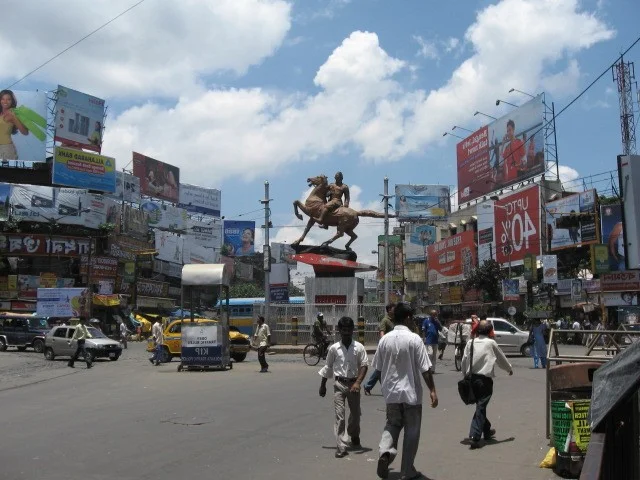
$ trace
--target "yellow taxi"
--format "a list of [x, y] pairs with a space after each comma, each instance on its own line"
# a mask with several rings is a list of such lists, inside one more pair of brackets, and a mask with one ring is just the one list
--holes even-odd
[[[178, 319], [167, 324], [163, 332], [164, 340], [161, 354], [160, 361], [164, 363], [171, 361], [172, 357], [181, 357], [181, 335], [182, 321]], [[241, 362], [246, 359], [247, 354], [250, 350], [250, 343], [249, 336], [238, 331], [237, 327], [229, 326], [230, 357], [237, 362]], [[193, 321], [199, 325], [213, 325], [218, 324], [218, 320], [198, 318]], [[147, 345], [147, 352], [153, 352], [155, 345], [153, 338], [150, 338]], [[184, 322], [190, 322], [189, 319]]]

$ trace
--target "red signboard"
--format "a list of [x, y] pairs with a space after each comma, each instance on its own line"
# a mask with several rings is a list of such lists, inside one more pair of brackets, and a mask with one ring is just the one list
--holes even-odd
[[541, 216], [539, 187], [536, 186], [519, 191], [505, 198], [495, 202], [494, 207], [495, 222], [496, 260], [500, 264], [523, 260], [526, 254], [540, 255], [540, 220]]
[[179, 168], [146, 156], [133, 151], [133, 174], [140, 179], [140, 190], [142, 194], [176, 203], [179, 201]]
[[621, 272], [602, 274], [600, 278], [601, 287], [603, 291], [623, 291], [640, 290], [640, 272], [636, 271], [624, 271], [626, 272]]
[[[28, 234], [12, 233], [0, 238], [0, 252], [10, 256], [41, 255], [66, 256], [77, 256], [89, 253], [89, 239], [80, 237], [52, 236], [36, 234]], [[4, 238], [5, 242], [1, 242]]]
[[476, 265], [476, 249], [474, 241], [475, 235], [473, 231], [467, 231], [452, 236], [427, 247], [428, 265], [428, 276], [430, 285], [439, 284], [463, 280], [467, 276]]

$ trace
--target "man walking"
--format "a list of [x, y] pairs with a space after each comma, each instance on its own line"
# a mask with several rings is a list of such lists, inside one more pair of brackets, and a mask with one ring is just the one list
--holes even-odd
[[119, 323], [120, 338], [124, 349], [127, 349], [127, 342], [128, 330], [123, 320], [120, 320]]
[[152, 336], [154, 340], [155, 345], [154, 352], [153, 356], [148, 360], [156, 366], [160, 366], [160, 361], [163, 345], [164, 340], [162, 326], [158, 318], [152, 327]]
[[[487, 440], [493, 438], [496, 432], [487, 417], [486, 410], [493, 393], [493, 379], [495, 375], [494, 368], [496, 364], [513, 376], [513, 368], [496, 342], [489, 337], [493, 327], [491, 323], [485, 319], [480, 321], [477, 330], [478, 337], [467, 343], [464, 353], [461, 370], [464, 375], [471, 373], [473, 391], [477, 400], [475, 412], [471, 422], [469, 437], [471, 449], [479, 448], [479, 443], [482, 436]], [[473, 365], [470, 365], [471, 348], [473, 348]]]
[[313, 325], [312, 330], [312, 336], [314, 343], [320, 347], [320, 353], [322, 358], [325, 359], [327, 355], [327, 351], [329, 344], [328, 336], [329, 334], [327, 325], [324, 319], [324, 316], [322, 312], [318, 312], [317, 317]]
[[79, 323], [76, 327], [72, 338], [68, 342], [69, 346], [73, 340], [77, 341], [76, 351], [69, 361], [68, 366], [74, 369], [74, 364], [82, 351], [83, 355], [88, 369], [92, 367], [92, 363], [87, 354], [85, 347], [85, 340], [92, 337], [86, 326], [86, 318], [81, 316]]
[[[394, 310], [395, 304], [391, 303], [385, 307], [386, 313], [381, 320], [378, 327], [380, 339], [386, 334], [393, 330], [394, 326], [392, 319]], [[364, 386], [365, 395], [371, 395], [371, 391], [376, 384], [380, 380], [380, 376], [378, 371], [374, 370], [371, 374], [368, 380]]]
[[425, 318], [422, 324], [422, 332], [424, 337], [424, 341], [432, 368], [432, 373], [435, 373], [437, 355], [439, 338], [439, 333], [442, 327], [438, 319], [438, 314], [436, 310], [431, 310], [430, 315]]
[[263, 316], [259, 316], [256, 331], [254, 335], [254, 345], [258, 345], [258, 358], [261, 368], [260, 373], [264, 373], [268, 372], [268, 368], [269, 366], [265, 359], [266, 352], [271, 343], [270, 337], [271, 338], [269, 326], [266, 324]]
[[438, 399], [431, 371], [431, 364], [424, 344], [420, 336], [410, 331], [408, 326], [412, 324], [413, 309], [407, 303], [398, 303], [394, 310], [394, 329], [380, 340], [373, 362], [373, 368], [382, 374], [382, 392], [385, 399], [387, 420], [380, 443], [377, 473], [380, 478], [387, 478], [390, 464], [397, 454], [397, 447], [400, 431], [404, 429], [403, 449], [401, 466], [402, 480], [420, 478], [420, 473], [416, 471], [414, 464], [420, 437], [422, 414], [422, 393], [421, 376], [429, 389], [432, 409], [438, 406]]
[[335, 377], [334, 390], [335, 425], [334, 429], [337, 443], [336, 458], [341, 458], [347, 455], [347, 444], [344, 439], [345, 429], [345, 400], [349, 406], [349, 416], [346, 430], [351, 439], [351, 447], [361, 448], [360, 437], [360, 386], [366, 374], [368, 365], [368, 357], [363, 344], [353, 340], [354, 321], [349, 317], [342, 317], [338, 322], [338, 329], [341, 336], [341, 341], [335, 343], [329, 347], [326, 363], [319, 373], [322, 378], [318, 394], [323, 398], [326, 394], [326, 384], [328, 378]]

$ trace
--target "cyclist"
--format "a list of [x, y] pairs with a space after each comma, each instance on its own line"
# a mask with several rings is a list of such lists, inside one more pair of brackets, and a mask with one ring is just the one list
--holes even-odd
[[312, 337], [315, 343], [320, 346], [320, 350], [321, 358], [325, 359], [327, 354], [329, 343], [328, 336], [329, 334], [328, 327], [324, 319], [323, 313], [319, 312], [317, 316], [316, 320], [313, 325]]

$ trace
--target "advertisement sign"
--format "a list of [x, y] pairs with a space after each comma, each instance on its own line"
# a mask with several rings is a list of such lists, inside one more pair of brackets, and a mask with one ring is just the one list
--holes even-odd
[[133, 174], [140, 179], [140, 190], [142, 194], [175, 203], [179, 202], [179, 168], [135, 152], [133, 152]]
[[133, 283], [135, 280], [135, 262], [126, 262], [124, 265], [123, 277], [123, 281], [127, 283]]
[[[389, 280], [395, 282], [400, 282], [404, 278], [402, 244], [401, 236], [397, 235], [388, 235], [389, 256], [388, 258]], [[377, 278], [380, 280], [384, 278], [384, 256], [385, 252], [384, 243], [384, 235], [378, 235], [378, 264]]]
[[618, 292], [612, 293], [610, 292], [601, 294], [601, 299], [605, 306], [609, 307], [618, 306], [622, 307], [629, 306], [634, 306], [638, 305], [638, 291], [628, 291], [626, 292]]
[[503, 279], [502, 283], [503, 297], [503, 301], [518, 301], [520, 298], [520, 294], [519, 279]]
[[[18, 292], [17, 296], [22, 299], [37, 298], [37, 288], [45, 287], [41, 284], [42, 278], [38, 275], [19, 275], [15, 276], [9, 276], [9, 280], [12, 277], [16, 277], [16, 284], [14, 289], [10, 283], [9, 288], [10, 291], [14, 290]], [[52, 277], [45, 278], [45, 282], [46, 284], [56, 288], [68, 288], [73, 287], [75, 282], [73, 278], [56, 278], [54, 285]]]
[[55, 147], [52, 170], [52, 183], [54, 184], [113, 193], [116, 187], [116, 162], [114, 158], [86, 152], [69, 148]]
[[640, 290], [640, 272], [636, 271], [627, 271], [623, 272], [602, 274], [600, 278], [601, 287], [603, 291], [615, 291], [636, 290]]
[[526, 254], [523, 261], [524, 271], [524, 277], [526, 281], [531, 281], [535, 283], [539, 282], [538, 281], [537, 262], [537, 256], [534, 254]]
[[527, 254], [539, 255], [541, 246], [540, 236], [540, 194], [538, 185], [534, 185], [528, 188], [520, 190], [497, 201], [490, 201], [482, 203], [478, 208], [478, 256], [481, 263], [492, 258], [502, 265], [523, 261]]
[[543, 129], [544, 108], [541, 94], [508, 114], [481, 128], [457, 144], [458, 203], [462, 204], [496, 190], [544, 173], [545, 169]]
[[[102, 256], [91, 256], [91, 276], [95, 278], [102, 277], [116, 277], [118, 268], [118, 260], [117, 258]], [[88, 261], [88, 255], [81, 256], [80, 275], [87, 275], [88, 271], [87, 267]]]
[[572, 300], [576, 301], [582, 299], [582, 281], [579, 279], [573, 279], [571, 285], [571, 296]]
[[442, 185], [395, 185], [395, 203], [396, 215], [400, 220], [419, 219], [445, 219], [450, 212], [451, 208], [449, 187]]
[[440, 284], [462, 280], [468, 276], [476, 265], [476, 256], [474, 239], [475, 235], [473, 231], [467, 231], [452, 236], [448, 238], [435, 243], [427, 247], [428, 275], [430, 285]]
[[427, 225], [409, 225], [410, 233], [405, 234], [405, 244], [404, 249], [405, 259], [407, 263], [418, 262], [425, 262], [427, 247], [437, 241], [437, 229], [435, 226]]
[[188, 218], [187, 225], [187, 237], [192, 244], [214, 249], [218, 253], [220, 252], [222, 245], [222, 223], [209, 221], [210, 222], [198, 221]]
[[117, 200], [133, 203], [141, 204], [140, 189], [140, 179], [136, 176], [119, 171], [115, 171], [115, 193], [104, 193], [108, 196]]
[[105, 115], [105, 101], [101, 99], [58, 85], [55, 118], [55, 133], [54, 140], [60, 142], [64, 145], [90, 150], [100, 153], [102, 144], [103, 122]]
[[[610, 260], [612, 259], [609, 253], [609, 249], [608, 245], [600, 244], [595, 244], [591, 246], [591, 265], [592, 271], [596, 274], [607, 273], [611, 270], [611, 264]], [[621, 265], [616, 261], [617, 266]], [[622, 264], [624, 268], [624, 260]]]
[[149, 216], [147, 212], [127, 204], [125, 203], [123, 212], [124, 224], [124, 230], [127, 234], [140, 239], [146, 239], [149, 231]]
[[[181, 278], [182, 272], [182, 265], [159, 260], [154, 260], [153, 265], [153, 272], [164, 274], [163, 275], [177, 278]], [[215, 263], [220, 263], [219, 261]]]
[[42, 316], [51, 317], [72, 317], [87, 316], [90, 299], [90, 295], [87, 288], [37, 288], [37, 314]]
[[184, 264], [184, 238], [175, 234], [169, 232], [156, 230], [155, 233], [155, 248], [158, 253], [156, 257], [159, 260], [167, 261], [173, 263]]
[[295, 253], [292, 247], [288, 244], [272, 242], [271, 245], [271, 250], [272, 264], [286, 264], [291, 269], [297, 269], [297, 261], [291, 258]]
[[[0, 159], [44, 162], [46, 157], [46, 149], [47, 111], [46, 106], [47, 100], [45, 92], [18, 91], [6, 90], [1, 100], [10, 102], [12, 113], [22, 126], [22, 129], [12, 129], [9, 136], [9, 143], [5, 143], [0, 150]], [[16, 122], [10, 121], [15, 126]]]
[[254, 254], [254, 249], [255, 221], [238, 221], [224, 220], [224, 226], [222, 255], [229, 256], [245, 256]]
[[610, 205], [602, 205], [600, 208], [601, 232], [602, 243], [606, 246], [609, 271], [622, 271], [626, 270], [626, 263], [624, 237], [622, 217], [622, 208], [621, 204], [614, 204]]
[[557, 255], [545, 255], [542, 257], [543, 269], [543, 283], [552, 284], [558, 284]]
[[631, 156], [618, 156], [619, 183], [623, 202], [624, 233], [624, 252], [626, 259], [626, 268], [631, 269], [640, 269], [640, 220], [638, 219], [640, 214], [640, 183], [640, 156], [636, 155]]
[[37, 234], [9, 233], [0, 236], [0, 252], [8, 256], [39, 255], [68, 256], [73, 257], [89, 253], [89, 238], [73, 237], [56, 235], [52, 236]]
[[0, 183], [0, 221], [7, 221], [10, 211], [11, 186], [11, 184]]
[[[157, 297], [166, 297], [168, 293], [168, 283], [161, 282], [144, 279], [138, 279], [136, 283], [137, 287], [137, 294], [142, 296]], [[120, 293], [129, 294], [133, 291], [131, 284], [124, 281], [124, 278], [120, 278]]]
[[574, 247], [581, 244], [586, 245], [598, 242], [596, 227], [596, 193], [594, 189], [572, 195], [562, 199], [547, 203], [545, 207], [546, 215], [547, 231], [551, 241], [551, 251]]
[[207, 188], [186, 184], [180, 184], [179, 193], [179, 201], [178, 206], [185, 209], [189, 212], [194, 213], [198, 213], [215, 217], [220, 217], [221, 207], [221, 191], [213, 188]]
[[187, 211], [181, 208], [149, 201], [146, 201], [141, 204], [141, 210], [148, 214], [149, 222], [149, 227], [162, 229], [183, 231], [187, 229], [188, 216]]
[[225, 364], [228, 360], [229, 353], [227, 348], [223, 350], [222, 334], [227, 335], [227, 328], [217, 325], [187, 325], [182, 328], [181, 353], [181, 365], [188, 365], [208, 366]]
[[220, 250], [200, 246], [192, 243], [192, 241], [188, 238], [184, 238], [183, 246], [184, 258], [184, 263], [199, 264], [219, 263]]

